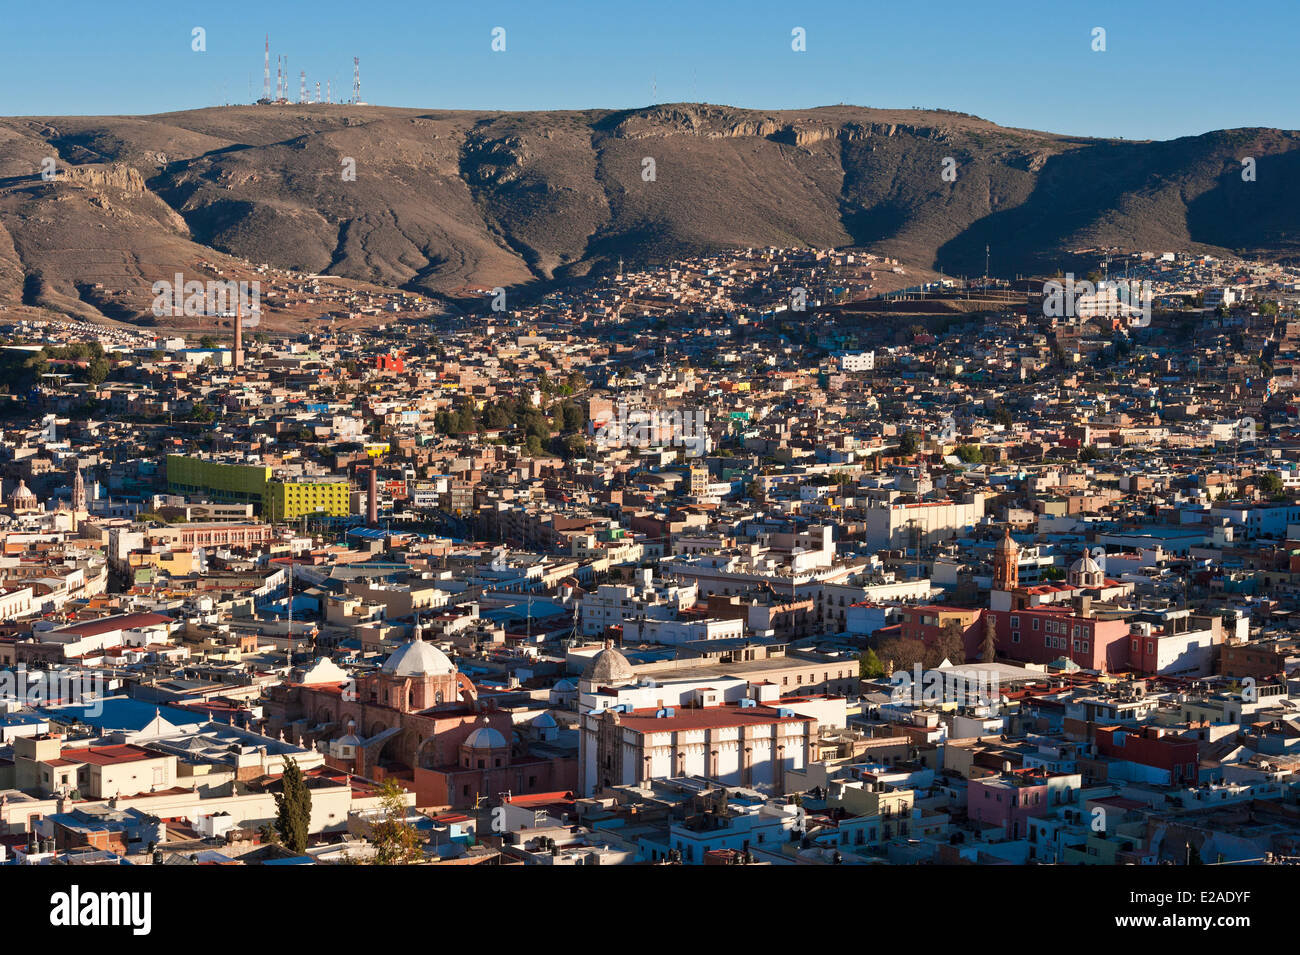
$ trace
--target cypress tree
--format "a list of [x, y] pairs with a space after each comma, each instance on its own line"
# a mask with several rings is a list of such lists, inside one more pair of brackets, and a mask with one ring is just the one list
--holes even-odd
[[277, 813], [275, 828], [286, 848], [297, 854], [305, 852], [307, 846], [311, 811], [311, 795], [301, 771], [294, 760], [288, 758], [282, 778], [282, 791], [275, 794]]

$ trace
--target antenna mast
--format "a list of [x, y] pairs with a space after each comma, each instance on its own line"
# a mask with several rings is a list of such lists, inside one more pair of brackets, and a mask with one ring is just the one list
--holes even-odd
[[288, 600], [287, 607], [288, 637], [287, 650], [289, 667], [292, 668], [292, 658], [294, 642], [292, 625], [293, 579], [293, 563], [291, 554], [288, 566]]
[[263, 99], [269, 102], [271, 97], [269, 54], [269, 34], [266, 35], [264, 58], [264, 70]]

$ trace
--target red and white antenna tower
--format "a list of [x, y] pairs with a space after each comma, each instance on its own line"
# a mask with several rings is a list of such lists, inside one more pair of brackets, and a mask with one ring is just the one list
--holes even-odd
[[315, 89], [314, 102], [318, 104], [321, 102], [321, 92], [320, 85], [319, 81], [315, 81]]
[[327, 79], [326, 90], [326, 101], [328, 104], [332, 104], [332, 92], [331, 81]]
[[307, 95], [307, 82], [305, 76], [305, 71], [300, 71], [300, 93], [299, 104], [305, 104], [308, 102]]
[[264, 74], [263, 99], [269, 101], [271, 96], [270, 77], [269, 54], [269, 35], [267, 33], [264, 57]]
[[278, 101], [282, 98], [283, 74], [283, 54], [277, 54], [277, 74], [275, 100]]
[[354, 56], [354, 67], [353, 90], [352, 103], [357, 104], [361, 103], [360, 86], [359, 57]]

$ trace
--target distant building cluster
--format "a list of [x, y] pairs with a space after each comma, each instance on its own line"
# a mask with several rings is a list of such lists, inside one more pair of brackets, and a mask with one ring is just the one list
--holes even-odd
[[[1113, 280], [1151, 283], [1151, 323], [1097, 307], [1055, 317], [1029, 284], [918, 279], [894, 259], [836, 250], [744, 249], [563, 284], [534, 299], [463, 289], [482, 309], [440, 313], [408, 293], [335, 288], [304, 276], [263, 272], [263, 306], [327, 317], [295, 336], [217, 325], [205, 336], [57, 321], [0, 324], [6, 391], [0, 423], [0, 863], [262, 864], [372, 862], [393, 824], [395, 792], [419, 864], [664, 865], [1283, 863], [1300, 852], [1300, 420], [1297, 276], [1285, 267], [1180, 254], [1099, 252], [1095, 289]], [[305, 845], [280, 838], [278, 796], [302, 786], [311, 794]], [[388, 324], [362, 333], [344, 322], [379, 313]]]

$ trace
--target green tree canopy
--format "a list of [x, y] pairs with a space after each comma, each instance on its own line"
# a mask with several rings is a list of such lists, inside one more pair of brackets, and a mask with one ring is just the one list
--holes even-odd
[[277, 810], [275, 829], [283, 843], [290, 851], [299, 854], [305, 852], [308, 841], [311, 811], [311, 795], [302, 772], [294, 760], [287, 758], [282, 779], [282, 791], [274, 794]]
[[407, 809], [404, 799], [406, 792], [396, 780], [390, 778], [384, 781], [379, 790], [383, 816], [372, 827], [372, 841], [376, 849], [375, 863], [381, 865], [404, 865], [419, 861], [422, 857], [420, 836], [416, 829], [407, 822]]

